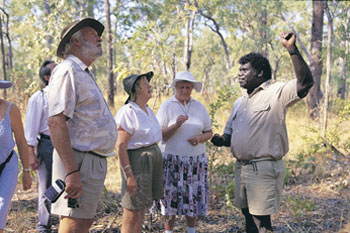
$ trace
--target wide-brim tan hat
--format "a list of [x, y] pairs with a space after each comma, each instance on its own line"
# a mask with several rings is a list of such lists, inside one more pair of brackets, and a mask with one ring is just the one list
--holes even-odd
[[187, 81], [192, 83], [193, 84], [193, 88], [198, 92], [200, 92], [202, 88], [202, 83], [200, 81], [196, 81], [192, 73], [185, 71], [181, 71], [183, 72], [177, 72], [175, 76], [175, 78], [172, 83], [170, 87], [173, 88], [175, 88], [176, 83], [180, 81]]
[[4, 80], [0, 80], [0, 87], [1, 89], [5, 89], [11, 87], [12, 86], [12, 82]]
[[126, 104], [128, 103], [131, 97], [132, 89], [133, 89], [136, 82], [136, 81], [142, 77], [146, 77], [148, 81], [149, 82], [150, 82], [154, 74], [153, 71], [150, 71], [150, 72], [142, 74], [132, 74], [127, 77], [123, 79], [123, 84], [125, 92], [129, 95], [125, 103]]
[[93, 18], [89, 17], [88, 17], [81, 20], [73, 21], [75, 22], [71, 23], [64, 28], [61, 34], [61, 40], [58, 46], [57, 50], [56, 55], [61, 58], [65, 58], [63, 53], [65, 46], [70, 39], [73, 34], [79, 30], [84, 27], [89, 26], [95, 29], [99, 37], [100, 36], [101, 36], [104, 30], [104, 26], [98, 21]]

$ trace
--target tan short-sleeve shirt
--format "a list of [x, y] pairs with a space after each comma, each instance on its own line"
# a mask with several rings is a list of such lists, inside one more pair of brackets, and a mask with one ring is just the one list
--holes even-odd
[[225, 128], [224, 133], [232, 135], [231, 140], [231, 150], [234, 156], [240, 160], [250, 160], [265, 157], [272, 157], [277, 160], [282, 158], [289, 150], [288, 143], [288, 139], [285, 119], [286, 119], [287, 108], [300, 99], [297, 94], [296, 84], [297, 80], [295, 79], [287, 82], [279, 82], [275, 83], [265, 82], [256, 89], [251, 96], [245, 95], [238, 99], [230, 116]]
[[70, 140], [73, 148], [83, 151], [94, 151], [101, 154], [108, 155], [113, 155], [113, 150], [116, 142], [117, 134], [117, 128], [113, 117], [104, 99], [102, 92], [94, 80], [93, 74], [84, 69], [88, 67], [78, 58], [70, 54], [65, 60], [54, 69], [50, 81], [48, 91], [49, 116], [53, 116], [62, 113], [68, 117], [67, 124], [70, 136]]

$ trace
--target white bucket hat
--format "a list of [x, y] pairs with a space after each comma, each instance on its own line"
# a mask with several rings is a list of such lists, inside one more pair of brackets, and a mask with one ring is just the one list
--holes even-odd
[[0, 80], [0, 88], [3, 89], [8, 88], [12, 86], [12, 82], [3, 80]]
[[200, 92], [202, 88], [202, 83], [198, 81], [196, 81], [194, 77], [191, 73], [186, 71], [181, 71], [183, 72], [177, 72], [175, 78], [172, 83], [170, 87], [173, 88], [175, 88], [176, 83], [180, 81], [187, 81], [192, 83], [193, 84], [193, 88], [198, 92]]

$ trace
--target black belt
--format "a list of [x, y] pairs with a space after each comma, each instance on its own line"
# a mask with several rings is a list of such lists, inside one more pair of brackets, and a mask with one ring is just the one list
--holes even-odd
[[51, 140], [49, 135], [44, 134], [40, 134], [40, 138], [42, 139], [46, 139]]
[[8, 162], [9, 162], [12, 157], [14, 151], [12, 150], [10, 154], [7, 158], [0, 166], [0, 177], [1, 175], [3, 171], [3, 170]]
[[270, 157], [265, 157], [267, 158], [261, 158], [249, 160], [237, 160], [242, 166], [251, 165], [253, 166], [254, 172], [257, 172], [258, 170], [256, 163], [264, 161], [279, 161], [275, 159]]
[[73, 148], [72, 149], [74, 150], [81, 153], [86, 153], [94, 155], [101, 158], [106, 158], [106, 156], [101, 155], [93, 151], [83, 151]]

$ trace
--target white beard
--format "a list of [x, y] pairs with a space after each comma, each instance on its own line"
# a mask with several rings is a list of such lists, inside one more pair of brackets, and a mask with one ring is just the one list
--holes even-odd
[[82, 39], [83, 44], [82, 49], [82, 53], [84, 57], [89, 58], [93, 58], [95, 61], [98, 57], [102, 56], [102, 50], [101, 50], [95, 45], [90, 42], [83, 40]]

